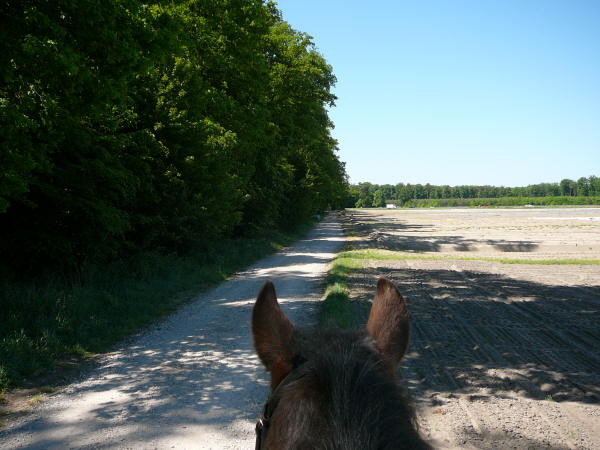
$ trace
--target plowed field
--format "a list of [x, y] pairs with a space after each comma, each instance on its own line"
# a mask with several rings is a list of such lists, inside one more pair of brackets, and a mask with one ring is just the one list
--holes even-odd
[[394, 281], [409, 303], [412, 329], [411, 345], [401, 373], [413, 392], [419, 411], [422, 433], [442, 448], [600, 448], [600, 265], [582, 263], [600, 259], [600, 208], [545, 210], [371, 210], [347, 211], [345, 222], [354, 249], [393, 251], [394, 260], [372, 257], [364, 262], [365, 267], [353, 273], [348, 281], [354, 301], [367, 301], [377, 277], [385, 276]]

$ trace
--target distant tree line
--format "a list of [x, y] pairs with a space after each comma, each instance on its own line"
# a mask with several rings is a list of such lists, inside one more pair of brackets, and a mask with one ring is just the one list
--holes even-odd
[[534, 184], [523, 187], [516, 187], [463, 185], [457, 186], [423, 184], [409, 184], [399, 183], [395, 185], [379, 185], [366, 182], [349, 186], [346, 207], [384, 207], [388, 201], [400, 206], [416, 200], [449, 199], [469, 199], [515, 197], [588, 197], [600, 196], [600, 178], [596, 176], [580, 177], [577, 181], [564, 179], [558, 183], [546, 183]]
[[328, 207], [342, 206], [347, 192], [345, 169], [338, 157], [326, 108], [334, 104], [332, 69], [316, 49], [310, 37], [289, 27], [272, 2], [257, 0], [193, 0], [182, 2], [119, 0], [4, 1], [0, 8], [0, 256], [3, 264], [25, 269], [47, 266], [74, 268], [146, 249], [180, 251], [216, 239], [272, 227], [289, 227]]

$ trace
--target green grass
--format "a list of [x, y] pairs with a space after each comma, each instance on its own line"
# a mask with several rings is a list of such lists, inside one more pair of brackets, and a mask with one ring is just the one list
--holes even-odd
[[349, 296], [349, 290], [347, 284], [347, 278], [350, 273], [363, 267], [363, 262], [351, 256], [351, 251], [339, 253], [333, 261], [329, 272], [326, 279], [326, 283], [327, 287], [325, 292], [324, 299], [319, 312], [319, 326], [324, 326], [332, 323], [341, 328], [350, 328], [354, 323], [355, 319], [353, 314], [353, 310]]
[[459, 198], [437, 199], [415, 199], [407, 201], [403, 206], [408, 207], [478, 207], [481, 205], [492, 207], [521, 207], [526, 205], [541, 206], [553, 206], [600, 205], [600, 196], [545, 196], [543, 197], [507, 197], [485, 198]]
[[600, 260], [592, 259], [546, 259], [542, 260], [509, 258], [479, 257], [445, 255], [417, 254], [405, 252], [399, 252], [384, 250], [349, 250], [338, 255], [339, 258], [354, 260], [435, 260], [458, 261], [476, 261], [495, 262], [503, 264], [553, 265], [600, 265]]
[[32, 407], [44, 401], [44, 397], [40, 394], [36, 394], [27, 400], [28, 405]]
[[275, 232], [249, 239], [223, 240], [211, 243], [207, 249], [184, 256], [148, 253], [100, 267], [90, 267], [85, 271], [83, 284], [72, 286], [57, 279], [38, 284], [0, 280], [0, 392], [11, 386], [20, 386], [28, 379], [47, 373], [68, 356], [77, 356], [83, 359], [106, 350], [119, 341], [176, 309], [179, 305], [262, 257], [275, 251], [301, 237], [309, 230], [311, 224], [305, 224], [294, 232], [289, 233]]
[[352, 272], [361, 269], [370, 260], [426, 260], [465, 261], [482, 261], [506, 264], [553, 265], [600, 265], [600, 260], [570, 259], [546, 260], [535, 260], [508, 258], [470, 257], [461, 257], [449, 255], [432, 255], [414, 254], [403, 252], [396, 252], [384, 250], [347, 250], [339, 253], [334, 260], [326, 280], [326, 289], [324, 299], [319, 314], [319, 326], [333, 323], [341, 328], [350, 328], [357, 322], [349, 295], [349, 290], [347, 282], [348, 277]]

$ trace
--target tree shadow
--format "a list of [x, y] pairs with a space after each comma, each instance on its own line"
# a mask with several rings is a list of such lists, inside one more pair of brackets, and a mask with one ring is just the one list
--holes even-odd
[[224, 447], [231, 444], [232, 439], [252, 445], [254, 438], [254, 423], [268, 394], [268, 380], [252, 346], [249, 324], [255, 297], [263, 283], [269, 278], [275, 282], [282, 307], [294, 322], [304, 325], [315, 325], [324, 268], [316, 268], [332, 258], [343, 242], [340, 227], [332, 220], [324, 220], [305, 239], [282, 251], [263, 260], [194, 301], [185, 305], [165, 321], [158, 324], [103, 357], [98, 366], [83, 375], [81, 381], [71, 385], [27, 416], [20, 418], [9, 428], [0, 432], [0, 448], [22, 446], [39, 449], [58, 448], [113, 447], [170, 448], [173, 443], [180, 447]]
[[558, 401], [600, 402], [600, 329], [597, 322], [600, 315], [600, 286], [554, 286], [500, 275], [470, 271], [404, 269], [400, 270], [387, 267], [371, 267], [351, 275], [350, 285], [358, 292], [358, 301], [367, 301], [377, 276], [384, 276], [394, 281], [409, 303], [412, 332], [410, 350], [404, 365], [415, 374], [421, 390], [443, 391], [458, 394], [473, 394], [484, 391], [493, 395], [517, 394], [532, 399], [551, 398]]
[[510, 241], [502, 239], [471, 239], [453, 235], [448, 236], [430, 235], [422, 234], [426, 232], [436, 232], [435, 224], [411, 224], [404, 220], [366, 213], [354, 211], [350, 214], [345, 214], [343, 222], [349, 235], [353, 237], [352, 246], [356, 249], [370, 249], [375, 248], [387, 250], [419, 253], [424, 252], [442, 252], [445, 246], [450, 247], [455, 251], [464, 252], [475, 251], [483, 245], [488, 245], [501, 252], [533, 252], [540, 246], [537, 242], [525, 240]]

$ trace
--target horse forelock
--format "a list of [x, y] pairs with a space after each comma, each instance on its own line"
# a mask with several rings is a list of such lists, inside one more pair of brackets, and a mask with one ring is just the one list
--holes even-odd
[[372, 340], [364, 332], [332, 330], [298, 331], [293, 341], [293, 350], [307, 375], [284, 387], [271, 433], [272, 442], [282, 444], [271, 448], [367, 449], [374, 448], [426, 448], [416, 433], [414, 411], [406, 391], [399, 385], [397, 377], [378, 353]]

